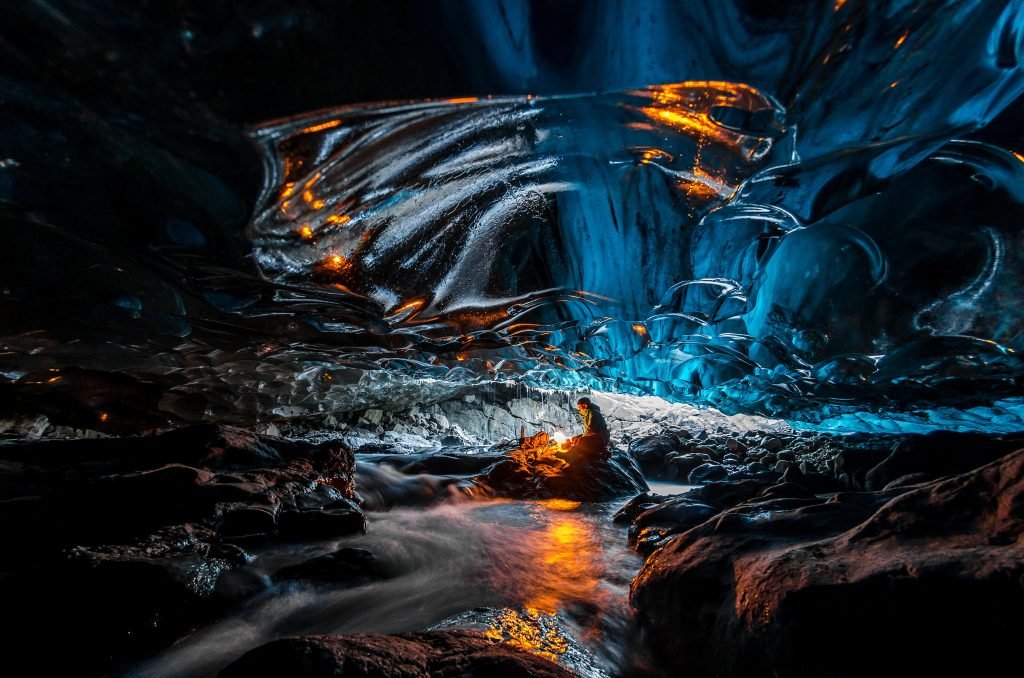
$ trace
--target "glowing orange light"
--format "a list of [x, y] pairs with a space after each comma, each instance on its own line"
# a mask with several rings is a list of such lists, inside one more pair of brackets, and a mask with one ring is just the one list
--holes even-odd
[[835, 0], [834, 5], [834, 11], [837, 12], [843, 7], [846, 1], [847, 0]]
[[894, 49], [897, 49], [905, 42], [909, 35], [909, 31], [905, 31], [899, 38], [894, 45]]
[[314, 133], [337, 127], [342, 124], [342, 120], [332, 120], [326, 122], [310, 126], [305, 128], [300, 131], [300, 134]]
[[305, 190], [302, 194], [303, 200], [308, 203], [312, 202], [315, 198], [314, 193], [310, 190]]
[[107, 422], [109, 418], [109, 413], [105, 412], [101, 412], [99, 415], [99, 420], [102, 422]]
[[325, 205], [326, 204], [324, 200], [315, 200], [315, 201], [311, 203], [311, 207], [316, 210], [322, 209]]
[[284, 200], [290, 197], [294, 192], [295, 186], [295, 182], [289, 182], [284, 185], [280, 194], [280, 199]]
[[896, 80], [889, 85], [889, 88], [894, 88], [901, 82], [900, 80]]
[[454, 104], [471, 103], [479, 101], [478, 97], [463, 97], [459, 98], [450, 98], [445, 100], [446, 103]]
[[339, 273], [343, 271], [348, 267], [349, 263], [346, 258], [338, 254], [333, 254], [322, 262], [322, 266], [327, 269]]
[[648, 333], [645, 325], [637, 323], [638, 324], [632, 324], [632, 328], [635, 332], [644, 337], [647, 337]]
[[337, 225], [341, 225], [346, 223], [350, 221], [351, 217], [347, 215], [331, 215], [325, 220], [327, 224]]
[[567, 436], [561, 431], [557, 431], [552, 436], [555, 441], [560, 445], [564, 444], [567, 440]]
[[298, 231], [299, 235], [302, 239], [311, 239], [313, 236], [313, 231], [311, 227], [307, 224], [302, 226]]
[[558, 511], [569, 511], [574, 510], [582, 505], [582, 502], [573, 500], [554, 498], [553, 499], [541, 500], [539, 503], [547, 509]]
[[641, 150], [641, 162], [647, 164], [656, 159], [664, 159], [671, 163], [674, 159], [672, 155], [658, 148], [644, 148], [636, 150]]
[[59, 376], [55, 376], [48, 379], [47, 378], [47, 383], [53, 383], [58, 381], [62, 378]]
[[1011, 151], [1011, 152], [1017, 159], [1023, 163], [1024, 163], [1024, 155], [1019, 152], [1015, 151]]
[[695, 132], [700, 135], [709, 135], [718, 136], [720, 129], [715, 124], [705, 117], [691, 113], [668, 109], [662, 109], [651, 107], [644, 107], [640, 110], [646, 115], [683, 131]]
[[526, 598], [526, 606], [548, 614], [554, 614], [567, 603], [576, 600], [592, 600], [598, 587], [599, 571], [598, 549], [592, 527], [577, 512], [571, 512], [566, 505], [563, 510], [539, 538], [537, 548], [539, 571], [532, 581], [525, 582], [531, 595]]
[[414, 299], [404, 304], [393, 311], [389, 316], [399, 314], [406, 311], [412, 311], [420, 309], [425, 304], [424, 300], [418, 299]]
[[564, 654], [569, 648], [568, 641], [554, 629], [543, 630], [540, 623], [541, 617], [554, 618], [552, 614], [545, 614], [535, 608], [528, 608], [523, 612], [506, 607], [498, 615], [494, 622], [484, 633], [487, 638], [505, 643], [552, 661], [557, 661], [560, 655]]

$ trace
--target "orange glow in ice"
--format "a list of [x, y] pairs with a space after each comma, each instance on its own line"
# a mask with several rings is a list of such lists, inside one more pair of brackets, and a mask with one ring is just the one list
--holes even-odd
[[338, 254], [332, 254], [321, 263], [323, 267], [334, 272], [339, 273], [345, 270], [349, 265], [348, 259]]
[[313, 231], [311, 227], [307, 224], [301, 227], [298, 232], [300, 237], [303, 239], [311, 239], [313, 236]]
[[650, 107], [644, 107], [640, 110], [646, 115], [680, 130], [694, 132], [700, 135], [717, 135], [721, 129], [706, 117], [676, 110]]
[[301, 134], [315, 133], [340, 126], [343, 122], [340, 120], [332, 120], [307, 127], [300, 131]]
[[421, 299], [414, 299], [404, 304], [393, 311], [388, 316], [395, 315], [408, 311], [413, 311], [418, 310], [426, 303]]

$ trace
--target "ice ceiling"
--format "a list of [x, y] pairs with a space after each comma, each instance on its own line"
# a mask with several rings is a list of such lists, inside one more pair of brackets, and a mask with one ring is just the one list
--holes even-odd
[[[1024, 9], [1021, 2], [805, 2], [783, 11], [768, 2], [673, 3], [653, 1], [578, 7], [576, 32], [552, 35], [559, 8], [544, 2], [450, 3], [437, 21], [462, 24], [476, 40], [456, 40], [447, 59], [466, 64], [465, 96], [353, 104], [251, 126], [263, 164], [262, 191], [245, 202], [230, 195], [227, 162], [163, 145], [142, 165], [164, 192], [180, 191], [206, 209], [161, 216], [159, 246], [128, 247], [116, 228], [84, 230], [58, 208], [26, 204], [25, 184], [47, 179], [31, 173], [28, 142], [8, 141], [0, 187], [21, 210], [5, 222], [4, 240], [23, 252], [3, 276], [5, 303], [12, 317], [0, 369], [14, 398], [38, 397], [87, 374], [127, 380], [153, 398], [152, 409], [188, 419], [272, 418], [428, 397], [459, 385], [495, 379], [556, 388], [588, 387], [713, 404], [728, 412], [758, 413], [849, 430], [880, 427], [900, 417], [938, 427], [1008, 429], [1023, 427], [1024, 138], [1020, 135]], [[39, 125], [15, 108], [4, 135]], [[38, 103], [22, 88], [14, 99], [27, 112]], [[93, 136], [139, 145], [114, 129]], [[39, 271], [61, 260], [58, 279]]]

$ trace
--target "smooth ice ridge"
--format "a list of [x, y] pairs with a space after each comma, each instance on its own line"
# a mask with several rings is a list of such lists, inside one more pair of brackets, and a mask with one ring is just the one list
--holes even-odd
[[[1024, 368], [1016, 352], [1021, 342], [1021, 213], [1024, 164], [1014, 153], [980, 141], [920, 136], [829, 153], [801, 163], [795, 151], [796, 130], [775, 99], [743, 84], [688, 82], [615, 93], [561, 97], [512, 97], [355, 106], [269, 124], [255, 130], [269, 169], [260, 208], [248, 231], [264, 276], [299, 290], [331, 294], [379, 319], [373, 330], [388, 349], [372, 359], [387, 370], [446, 379], [514, 378], [538, 386], [570, 390], [584, 387], [712, 404], [726, 412], [747, 412], [877, 430], [871, 412], [929, 408], [956, 411], [1015, 394]], [[323, 322], [321, 330], [366, 335], [366, 325]], [[940, 428], [956, 415], [932, 420]]]

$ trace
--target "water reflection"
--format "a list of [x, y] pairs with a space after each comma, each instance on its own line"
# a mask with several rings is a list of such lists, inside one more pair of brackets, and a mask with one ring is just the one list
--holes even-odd
[[556, 500], [545, 502], [501, 501], [466, 501], [423, 509], [395, 509], [387, 513], [371, 513], [368, 534], [349, 538], [301, 545], [277, 546], [262, 552], [254, 565], [257, 574], [270, 575], [282, 568], [343, 547], [356, 546], [372, 550], [390, 576], [385, 580], [351, 588], [301, 583], [275, 584], [266, 594], [235, 614], [185, 637], [155, 660], [132, 672], [136, 675], [212, 675], [246, 651], [274, 639], [292, 635], [375, 632], [389, 633], [452, 628], [471, 629], [563, 664], [582, 676], [614, 675], [626, 655], [628, 624], [627, 585], [639, 568], [640, 560], [626, 548], [624, 535], [609, 519], [617, 504], [586, 504]]

